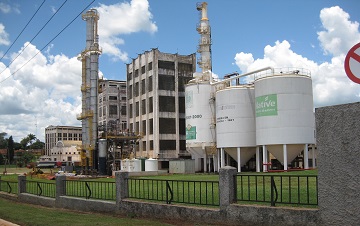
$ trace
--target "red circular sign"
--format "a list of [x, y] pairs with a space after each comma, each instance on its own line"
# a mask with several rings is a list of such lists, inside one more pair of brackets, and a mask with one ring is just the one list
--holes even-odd
[[346, 56], [344, 64], [346, 75], [354, 82], [360, 84], [360, 43], [357, 44], [351, 48]]

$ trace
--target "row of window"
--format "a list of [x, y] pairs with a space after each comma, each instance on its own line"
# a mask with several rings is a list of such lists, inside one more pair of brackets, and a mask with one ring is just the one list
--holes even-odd
[[[52, 152], [51, 155], [57, 155], [62, 154], [62, 152]], [[65, 152], [66, 155], [69, 154], [71, 155], [72, 153], [70, 152]], [[76, 155], [76, 154], [76, 152], [73, 152], [73, 156], [74, 155]], [[79, 156], [80, 154], [80, 152], [77, 153]]]
[[[158, 106], [159, 112], [175, 112], [176, 107], [175, 104], [175, 97], [173, 96], [159, 96], [159, 101]], [[153, 97], [149, 97], [151, 98], [141, 100], [141, 114], [143, 115], [154, 112], [153, 111]], [[133, 104], [129, 104], [129, 117], [131, 118], [136, 117], [140, 115], [140, 104], [139, 102], [135, 102], [135, 109], [133, 110]], [[178, 100], [179, 109], [179, 113], [185, 113], [185, 97], [179, 97]], [[148, 106], [146, 106], [146, 105], [146, 100], [148, 104]], [[134, 116], [133, 112], [135, 110], [135, 114]]]
[[[136, 82], [133, 88], [133, 85], [129, 85], [128, 92], [128, 99], [132, 99], [134, 95], [134, 97], [138, 97], [140, 93], [143, 95], [147, 92], [151, 92], [153, 89], [152, 80], [152, 76], [148, 78], [147, 90], [146, 87], [146, 81], [145, 79], [141, 80], [141, 88], [140, 90], [139, 83], [140, 82]], [[171, 91], [175, 91], [175, 77], [172, 75], [163, 74], [159, 74], [158, 77], [158, 89], [161, 90]], [[191, 77], [179, 77], [177, 82], [178, 86], [178, 91], [180, 92], [184, 92], [185, 90], [185, 85], [193, 78]]]
[[[174, 118], [159, 118], [159, 134], [175, 134], [177, 133], [176, 128], [176, 119]], [[180, 118], [178, 123], [179, 129], [179, 134], [181, 135], [185, 135], [186, 133], [185, 123], [185, 119]], [[140, 123], [136, 121], [135, 125], [135, 129], [133, 123], [130, 123], [130, 129], [136, 133], [140, 133]], [[146, 120], [142, 120], [141, 125], [142, 123], [141, 132], [144, 136], [145, 135], [147, 134], [146, 129]], [[153, 119], [149, 119], [149, 124], [148, 122], [149, 128], [149, 134], [153, 134]]]
[[[75, 137], [73, 138], [79, 138], [77, 137], [81, 138], [82, 136], [81, 131], [78, 131], [81, 133], [57, 133], [57, 138], [67, 138], [67, 137], [71, 138]], [[52, 138], [56, 137], [56, 134], [54, 133], [50, 133], [52, 134], [46, 134], [46, 139]]]
[[[109, 105], [109, 116], [112, 117], [116, 117], [118, 114], [118, 105]], [[99, 117], [105, 117], [107, 115], [106, 112], [106, 106], [102, 106], [104, 107], [99, 107], [99, 113], [98, 111]], [[126, 116], [126, 111], [127, 113], [126, 106], [122, 105], [124, 106], [121, 106], [121, 112], [120, 112], [122, 116]]]

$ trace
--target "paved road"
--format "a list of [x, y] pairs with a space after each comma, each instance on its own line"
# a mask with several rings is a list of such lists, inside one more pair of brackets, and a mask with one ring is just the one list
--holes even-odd
[[19, 225], [11, 223], [11, 222], [6, 221], [2, 219], [0, 219], [0, 226], [19, 226]]

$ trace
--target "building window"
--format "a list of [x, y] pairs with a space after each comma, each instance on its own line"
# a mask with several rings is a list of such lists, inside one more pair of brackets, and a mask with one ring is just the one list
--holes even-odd
[[109, 96], [109, 100], [117, 100], [117, 96]]
[[175, 97], [171, 96], [159, 96], [159, 111], [162, 112], [175, 112]]
[[145, 99], [141, 101], [142, 113], [142, 115], [146, 114], [146, 100]]
[[153, 112], [153, 97], [150, 97], [148, 101], [148, 107], [149, 105], [148, 112], [151, 113]]
[[145, 88], [145, 80], [144, 78], [141, 82], [141, 94], [145, 94], [146, 89]]
[[141, 69], [141, 74], [144, 74], [145, 72], [145, 66], [142, 66]]
[[152, 70], [152, 62], [149, 62], [148, 65], [148, 71]]
[[121, 115], [126, 116], [126, 106], [121, 106]]
[[153, 90], [152, 77], [149, 77], [148, 80], [148, 91], [151, 92]]
[[171, 75], [169, 75], [159, 74], [158, 84], [159, 86], [159, 90], [175, 91], [175, 77]]
[[113, 115], [117, 116], [118, 114], [117, 105], [109, 105], [109, 115], [111, 116], [115, 116]]
[[139, 116], [139, 102], [136, 102], [136, 110], [135, 108], [136, 112], [136, 116]]

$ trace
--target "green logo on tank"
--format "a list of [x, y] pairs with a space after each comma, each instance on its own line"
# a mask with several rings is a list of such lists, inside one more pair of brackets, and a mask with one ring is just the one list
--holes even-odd
[[271, 94], [267, 95], [256, 97], [256, 117], [266, 116], [270, 116], [277, 115], [277, 94]]
[[192, 126], [188, 125], [186, 128], [186, 140], [192, 140], [196, 139], [196, 126]]

